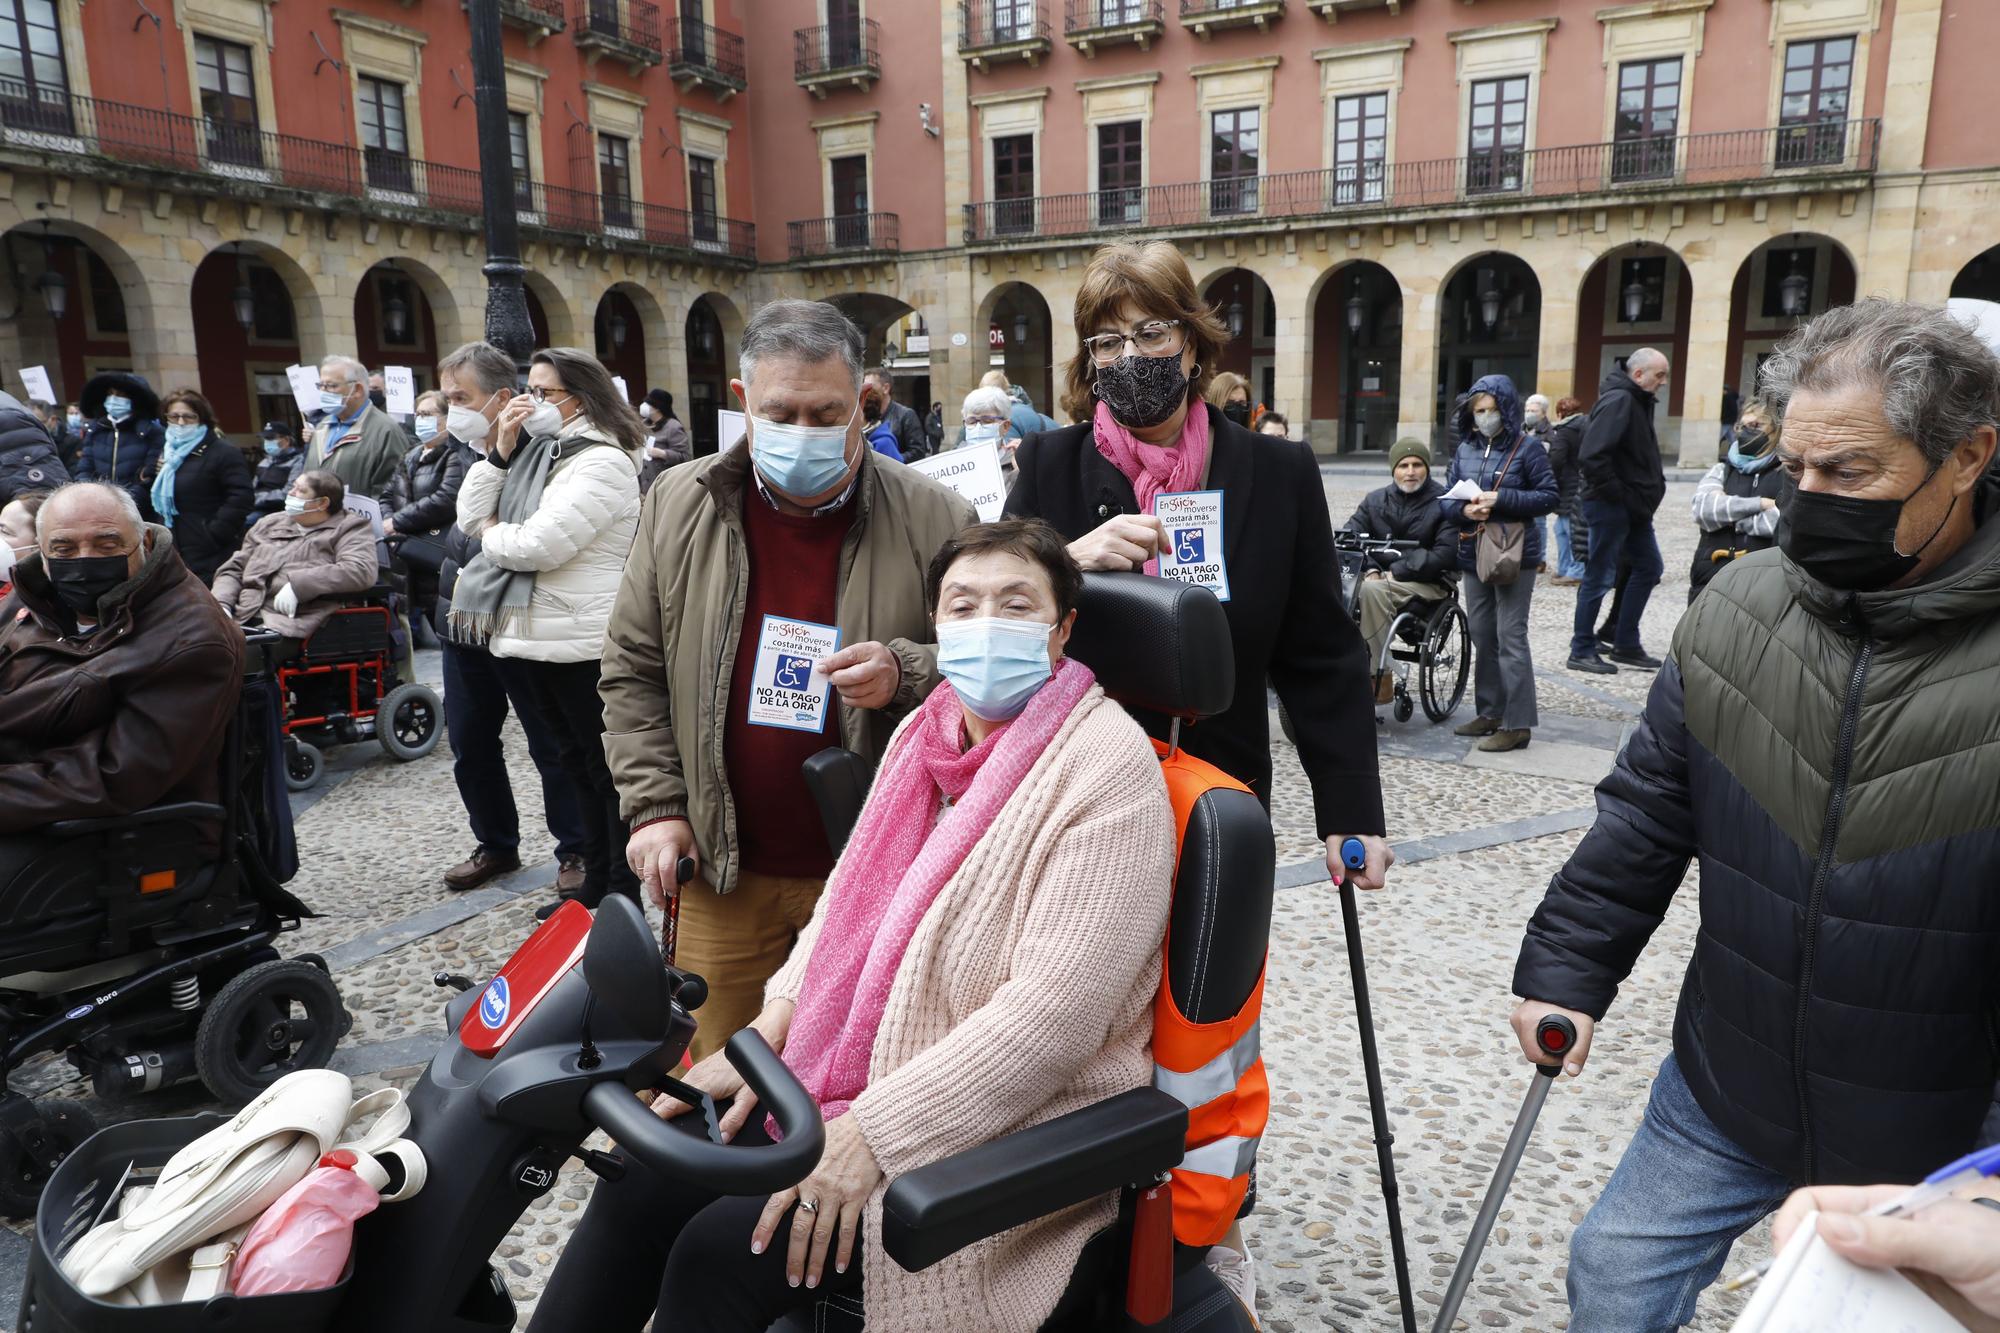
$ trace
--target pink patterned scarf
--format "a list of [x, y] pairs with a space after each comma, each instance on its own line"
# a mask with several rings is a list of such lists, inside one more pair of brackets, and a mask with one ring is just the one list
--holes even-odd
[[[1197, 398], [1191, 400], [1180, 439], [1176, 445], [1153, 445], [1140, 440], [1114, 418], [1106, 404], [1097, 402], [1092, 421], [1095, 446], [1132, 484], [1141, 514], [1153, 512], [1154, 499], [1160, 494], [1198, 490], [1208, 460], [1211, 441], [1207, 405]], [[1158, 575], [1158, 560], [1147, 561], [1144, 573]]]
[[[976, 746], [963, 750], [963, 714], [951, 685], [939, 684], [925, 702], [905, 739], [875, 781], [857, 826], [826, 890], [830, 902], [807, 966], [784, 1057], [830, 1121], [843, 1113], [867, 1085], [872, 1049], [901, 960], [928, 909], [1095, 681], [1088, 666], [1065, 658], [1019, 716], [998, 727]], [[940, 794], [953, 804], [934, 825]]]

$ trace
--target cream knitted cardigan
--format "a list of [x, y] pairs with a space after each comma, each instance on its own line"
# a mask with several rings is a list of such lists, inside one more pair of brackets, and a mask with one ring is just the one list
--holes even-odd
[[[1151, 1081], [1151, 1021], [1173, 874], [1174, 823], [1157, 757], [1137, 723], [1093, 686], [924, 916], [898, 969], [872, 1051], [869, 1084], [850, 1110], [888, 1182], [915, 1168]], [[863, 1292], [869, 1328], [883, 1333], [954, 1328], [979, 1333], [1029, 1333], [1053, 1313], [1088, 1238], [1114, 1221], [1117, 1199], [1110, 1195], [974, 1245], [918, 1274], [904, 1272], [881, 1248], [883, 1192], [879, 1188], [867, 1206]], [[767, 999], [798, 999], [804, 968], [842, 876], [839, 865], [789, 960], [767, 985]], [[890, 752], [906, 741], [907, 720], [891, 740]]]

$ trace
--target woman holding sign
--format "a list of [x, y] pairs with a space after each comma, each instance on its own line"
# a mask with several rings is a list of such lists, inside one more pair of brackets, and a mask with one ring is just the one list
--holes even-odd
[[1348, 874], [1338, 854], [1343, 839], [1359, 836], [1367, 850], [1366, 868], [1351, 873], [1357, 887], [1381, 889], [1392, 856], [1385, 842], [1367, 649], [1340, 599], [1330, 520], [1316, 462], [1306, 443], [1253, 435], [1203, 398], [1228, 335], [1173, 244], [1116, 243], [1098, 250], [1084, 276], [1074, 313], [1079, 349], [1068, 366], [1064, 410], [1080, 424], [1026, 438], [1015, 455], [1019, 474], [1006, 504], [1007, 516], [1045, 518], [1069, 541], [1071, 553], [1085, 570], [1142, 570], [1207, 585], [1224, 601], [1235, 646], [1237, 697], [1228, 711], [1182, 733], [1184, 748], [1246, 782], [1268, 806], [1272, 773], [1265, 681], [1273, 684], [1294, 722], [1330, 872], [1337, 883]]

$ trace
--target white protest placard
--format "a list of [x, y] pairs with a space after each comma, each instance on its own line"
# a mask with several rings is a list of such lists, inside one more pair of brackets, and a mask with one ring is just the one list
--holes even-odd
[[630, 402], [630, 396], [627, 384], [623, 377], [615, 375], [611, 379], [621, 401]]
[[996, 444], [987, 443], [965, 446], [907, 464], [950, 488], [973, 505], [981, 522], [993, 522], [1001, 517], [1006, 495], [1006, 490]]
[[19, 375], [30, 399], [53, 404], [58, 401], [55, 394], [46, 367], [38, 365], [21, 369]]
[[838, 649], [840, 635], [838, 627], [766, 615], [760, 628], [746, 720], [751, 724], [814, 732], [824, 732], [831, 689], [830, 676], [814, 673], [814, 662]]
[[287, 367], [285, 373], [297, 406], [302, 414], [311, 414], [319, 409], [319, 374], [316, 367], [295, 365]]
[[376, 499], [350, 492], [346, 493], [343, 502], [345, 508], [368, 517], [374, 529], [375, 538], [380, 542], [385, 536], [381, 506]]
[[747, 429], [744, 413], [722, 409], [717, 412], [718, 433], [717, 438], [718, 452], [725, 452], [745, 437]]
[[1159, 557], [1159, 575], [1208, 588], [1223, 603], [1231, 599], [1224, 549], [1224, 498], [1221, 490], [1160, 494], [1155, 498], [1154, 511], [1165, 529], [1166, 540]]
[[384, 366], [383, 372], [386, 409], [390, 414], [399, 417], [413, 417], [415, 410], [415, 384], [411, 368], [398, 366]]

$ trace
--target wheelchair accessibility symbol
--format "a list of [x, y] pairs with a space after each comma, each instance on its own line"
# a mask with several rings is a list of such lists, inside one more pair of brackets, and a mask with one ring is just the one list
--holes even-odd
[[1201, 563], [1205, 561], [1205, 531], [1199, 527], [1188, 529], [1175, 529], [1174, 535], [1175, 560], [1179, 563]]
[[495, 977], [482, 994], [479, 1007], [480, 1018], [483, 1025], [491, 1030], [498, 1030], [506, 1023], [511, 1006], [509, 986], [505, 977]]
[[780, 653], [776, 655], [772, 675], [772, 683], [777, 688], [795, 691], [804, 691], [811, 688], [812, 659]]

